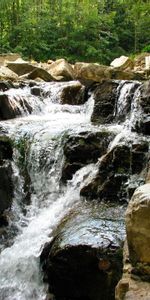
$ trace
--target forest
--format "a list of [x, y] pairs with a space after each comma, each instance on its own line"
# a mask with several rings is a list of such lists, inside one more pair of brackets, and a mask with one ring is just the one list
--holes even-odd
[[0, 0], [0, 53], [13, 52], [19, 52], [24, 58], [28, 58], [40, 61], [44, 61], [50, 59], [66, 58], [69, 62], [84, 61], [96, 62], [106, 64], [119, 55], [134, 55], [137, 53], [150, 51], [150, 0], [59, 0]]

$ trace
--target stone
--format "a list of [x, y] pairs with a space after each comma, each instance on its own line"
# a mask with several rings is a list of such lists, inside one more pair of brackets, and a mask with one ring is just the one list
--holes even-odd
[[[131, 200], [130, 201], [127, 209], [125, 218], [126, 220], [127, 241], [128, 243], [130, 260], [133, 266], [137, 266], [138, 263], [146, 264], [150, 265], [150, 217], [149, 219], [150, 213], [150, 183], [147, 183], [136, 190]], [[149, 276], [150, 274], [150, 267], [149, 269]]]
[[57, 60], [49, 65], [49, 71], [52, 76], [57, 78], [58, 77], [62, 77], [66, 80], [73, 80], [74, 78], [74, 71], [71, 65], [64, 59], [61, 59]]
[[117, 82], [106, 80], [108, 81], [103, 81], [100, 83], [92, 87], [93, 91], [93, 97], [95, 101], [94, 106], [93, 112], [91, 118], [92, 123], [96, 124], [100, 124], [111, 123], [114, 119], [114, 115], [115, 109], [116, 99], [118, 84]]
[[61, 98], [61, 104], [79, 105], [83, 104], [87, 99], [86, 100], [85, 93], [85, 89], [81, 84], [80, 82], [76, 82], [72, 84], [68, 84], [68, 86], [64, 87], [60, 96]]
[[128, 69], [128, 70], [132, 69], [134, 64], [133, 62], [129, 57], [125, 56], [123, 56], [123, 55], [113, 60], [110, 65], [111, 66], [115, 68], [120, 68], [118, 69], [124, 70]]
[[97, 64], [91, 63], [85, 63], [79, 62], [74, 65], [75, 78], [79, 80], [80, 80], [80, 82], [86, 85], [90, 85], [93, 82], [100, 82], [103, 80], [109, 79], [126, 80], [140, 80], [145, 79], [145, 74], [141, 74], [137, 72], [125, 71], [115, 68]]
[[4, 164], [0, 165], [0, 214], [1, 214], [7, 209], [11, 206], [13, 194], [12, 174], [12, 170], [11, 165], [9, 161], [3, 161], [3, 163]]
[[56, 79], [47, 71], [42, 68], [36, 67], [35, 67], [33, 71], [30, 72], [27, 76], [28, 79], [32, 79], [33, 80], [39, 78], [47, 82], [56, 81]]
[[105, 153], [107, 149], [109, 143], [114, 136], [111, 132], [103, 131], [101, 132], [97, 132], [93, 133], [87, 132], [80, 133], [79, 135], [75, 136], [71, 136], [67, 138], [64, 147], [64, 154], [65, 158], [63, 167], [62, 172], [62, 180], [65, 182], [70, 179], [71, 179], [73, 174], [79, 169], [85, 165], [91, 163], [96, 163], [99, 157]]
[[18, 75], [14, 72], [8, 68], [4, 66], [0, 67], [0, 80], [7, 80], [16, 81], [18, 79]]
[[3, 66], [5, 63], [5, 61], [14, 61], [18, 59], [19, 57], [20, 59], [20, 55], [17, 53], [8, 53], [4, 54], [0, 54], [0, 66]]
[[25, 61], [20, 58], [15, 61], [13, 62], [7, 62], [6, 65], [8, 68], [19, 76], [30, 73], [32, 71], [36, 68], [36, 66], [32, 64], [28, 63], [30, 62]]
[[0, 80], [0, 91], [5, 91], [11, 88], [12, 88], [16, 87], [13, 85], [11, 81], [6, 81]]
[[73, 212], [62, 221], [56, 233], [52, 242], [46, 244], [41, 255], [41, 262], [44, 274], [44, 281], [49, 284], [49, 292], [54, 294], [56, 299], [75, 300], [103, 300], [114, 299], [114, 291], [116, 284], [120, 278], [122, 271], [122, 248], [124, 236], [124, 226], [121, 220], [121, 218], [123, 211], [116, 207], [110, 207], [103, 205], [103, 207], [80, 207], [78, 211]]

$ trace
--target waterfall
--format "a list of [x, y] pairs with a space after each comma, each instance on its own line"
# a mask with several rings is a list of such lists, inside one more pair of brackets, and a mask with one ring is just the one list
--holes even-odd
[[[12, 210], [13, 217], [18, 227], [18, 233], [13, 242], [12, 246], [3, 249], [0, 256], [0, 299], [5, 300], [45, 300], [46, 296], [46, 289], [43, 284], [41, 274], [39, 270], [39, 256], [45, 243], [52, 240], [55, 231], [61, 220], [80, 202], [80, 190], [84, 182], [89, 181], [89, 177], [94, 176], [97, 171], [97, 166], [93, 164], [88, 164], [75, 173], [72, 180], [68, 181], [67, 185], [62, 186], [61, 179], [62, 166], [64, 161], [63, 152], [63, 147], [67, 133], [76, 135], [76, 134], [87, 131], [92, 132], [98, 131], [100, 127], [117, 133], [116, 137], [109, 147], [111, 149], [125, 136], [126, 132], [130, 132], [131, 126], [127, 125], [135, 120], [136, 109], [136, 103], [137, 96], [131, 98], [131, 94], [139, 85], [139, 83], [129, 82], [121, 82], [118, 89], [118, 100], [116, 106], [116, 115], [118, 120], [125, 116], [125, 123], [118, 126], [118, 124], [112, 126], [95, 126], [91, 124], [90, 120], [94, 104], [92, 92], [86, 104], [78, 105], [61, 104], [60, 97], [62, 90], [71, 83], [39, 83], [38, 87], [41, 91], [40, 96], [36, 96], [31, 93], [32, 89], [28, 85], [22, 88], [14, 89], [4, 92], [9, 98], [12, 107], [14, 104], [19, 110], [21, 116], [14, 119], [1, 122], [1, 127], [8, 132], [8, 136], [14, 141], [15, 147], [13, 155], [13, 168], [15, 188]], [[31, 182], [31, 198], [26, 208], [25, 213], [21, 208], [23, 204], [23, 190], [24, 180], [19, 170], [19, 149], [23, 140], [25, 144], [24, 162]], [[135, 113], [127, 117], [127, 111], [129, 114], [129, 105]], [[132, 137], [135, 138], [134, 132]]]

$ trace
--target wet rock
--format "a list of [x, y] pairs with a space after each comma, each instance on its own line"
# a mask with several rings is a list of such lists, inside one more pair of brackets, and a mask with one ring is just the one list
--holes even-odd
[[140, 91], [140, 95], [138, 99], [137, 99], [139, 107], [140, 111], [141, 109], [140, 115], [136, 122], [135, 126], [133, 126], [133, 130], [135, 130], [139, 133], [142, 133], [146, 135], [150, 135], [150, 81], [148, 81], [143, 84], [142, 85]]
[[64, 59], [60, 59], [58, 60], [57, 60], [49, 65], [49, 71], [52, 76], [57, 78], [58, 77], [63, 77], [65, 81], [66, 80], [73, 80], [74, 78], [74, 71], [71, 65]]
[[63, 90], [61, 94], [61, 103], [63, 104], [80, 105], [84, 103], [87, 99], [85, 97], [85, 92], [84, 94], [85, 88], [78, 82], [75, 83], [67, 86], [63, 88]]
[[91, 163], [96, 162], [99, 157], [105, 153], [109, 143], [113, 137], [114, 136], [111, 132], [103, 131], [101, 132], [95, 132], [91, 133], [87, 132], [80, 133], [80, 134], [76, 136], [72, 136], [67, 139], [65, 144], [64, 147], [64, 152], [65, 160], [62, 172], [62, 180], [65, 181], [72, 178], [72, 175], [80, 168], [87, 164]]
[[111, 81], [103, 81], [102, 83], [95, 85], [95, 90], [94, 88], [93, 96], [95, 101], [94, 108], [91, 119], [92, 123], [97, 124], [111, 123], [114, 119], [115, 107], [117, 91], [118, 83]]
[[0, 80], [0, 91], [5, 91], [11, 88], [14, 88], [14, 86], [11, 81], [4, 81]]
[[123, 223], [120, 218], [113, 217], [115, 218], [108, 217], [109, 213], [114, 216], [116, 209], [112, 208], [108, 208], [108, 211], [104, 205], [101, 209], [95, 208], [96, 214], [92, 207], [88, 210], [84, 208], [79, 208], [81, 211], [71, 215], [61, 223], [52, 242], [45, 245], [44, 249], [41, 255], [41, 262], [44, 274], [44, 279], [49, 285], [49, 292], [54, 294], [57, 300], [63, 299], [68, 300], [86, 299], [87, 300], [110, 300], [114, 299], [114, 289], [121, 275], [122, 269], [122, 244], [124, 237]]
[[12, 202], [13, 192], [12, 175], [12, 170], [11, 165], [9, 161], [3, 161], [3, 163], [4, 164], [0, 165], [0, 213], [1, 215], [4, 211], [6, 209], [10, 207]]
[[9, 96], [5, 94], [1, 94], [0, 97], [0, 120], [4, 120], [16, 118], [16, 117], [21, 115], [24, 110], [28, 111], [28, 113], [30, 113], [32, 112], [32, 108], [28, 102], [26, 98], [20, 97], [15, 98], [14, 96], [14, 102], [13, 100], [9, 98]]
[[4, 137], [0, 137], [0, 163], [3, 160], [9, 159], [10, 161], [12, 158], [13, 152], [12, 145], [11, 141], [8, 138]]
[[35, 96], [41, 96], [42, 94], [42, 89], [41, 88], [37, 86], [33, 86], [31, 89], [31, 94]]
[[[128, 146], [123, 144], [116, 146], [110, 151], [102, 157], [99, 163], [99, 169], [97, 175], [89, 182], [83, 186], [80, 193], [87, 199], [96, 199], [108, 201], [127, 201], [130, 196], [132, 195], [138, 184], [143, 184], [145, 181], [147, 172], [148, 154], [148, 142], [141, 142], [141, 144], [134, 144], [134, 142], [131, 146], [128, 142]], [[132, 181], [132, 176], [133, 178], [133, 184]]]

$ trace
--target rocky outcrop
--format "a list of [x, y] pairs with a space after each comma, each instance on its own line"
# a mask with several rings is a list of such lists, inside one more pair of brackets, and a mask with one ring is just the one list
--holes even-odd
[[75, 74], [75, 78], [79, 80], [85, 84], [89, 84], [93, 82], [100, 82], [105, 79], [109, 79], [128, 80], [141, 80], [145, 78], [144, 75], [137, 73], [124, 71], [119, 69], [106, 66], [92, 63], [83, 63], [79, 62], [75, 64], [74, 69]]
[[3, 66], [4, 65], [6, 61], [14, 61], [18, 59], [19, 57], [20, 59], [20, 55], [17, 53], [8, 53], [4, 54], [0, 54], [0, 66]]
[[93, 133], [87, 132], [80, 133], [79, 135], [75, 136], [71, 136], [67, 138], [64, 147], [64, 157], [65, 155], [64, 165], [62, 171], [62, 179], [64, 182], [69, 179], [71, 179], [73, 174], [79, 169], [85, 165], [91, 163], [96, 163], [96, 162], [100, 156], [106, 153], [109, 142], [113, 139], [114, 136], [112, 132], [107, 131], [103, 131], [101, 132], [97, 132]]
[[71, 65], [64, 59], [61, 59], [57, 60], [49, 65], [49, 72], [52, 76], [57, 78], [58, 77], [60, 76], [64, 78], [64, 82], [65, 80], [69, 81], [67, 80], [73, 80], [74, 78], [74, 71]]
[[[81, 191], [81, 195], [89, 199], [95, 199], [111, 201], [127, 201], [133, 193], [139, 183], [145, 182], [146, 175], [146, 171], [148, 160], [148, 143], [142, 142], [138, 144], [127, 144], [117, 145], [100, 159], [98, 171], [96, 175], [88, 184], [84, 185]], [[132, 182], [132, 175], [134, 180], [134, 185]], [[136, 181], [134, 177], [136, 173]]]
[[[117, 282], [121, 275], [122, 269], [122, 248], [124, 236], [123, 233], [123, 224], [121, 220], [121, 210], [119, 210], [117, 215], [117, 208], [113, 207], [107, 208], [104, 205], [103, 208], [85, 208], [80, 208], [80, 212], [73, 213], [64, 220], [60, 225], [54, 238], [51, 243], [46, 244], [41, 255], [41, 262], [44, 274], [44, 279], [49, 285], [49, 292], [54, 294], [56, 300], [64, 299], [65, 300], [110, 300], [114, 299], [114, 289]], [[112, 220], [112, 215], [114, 216]]]
[[5, 91], [11, 88], [14, 88], [14, 86], [11, 81], [6, 81], [0, 80], [0, 91]]

